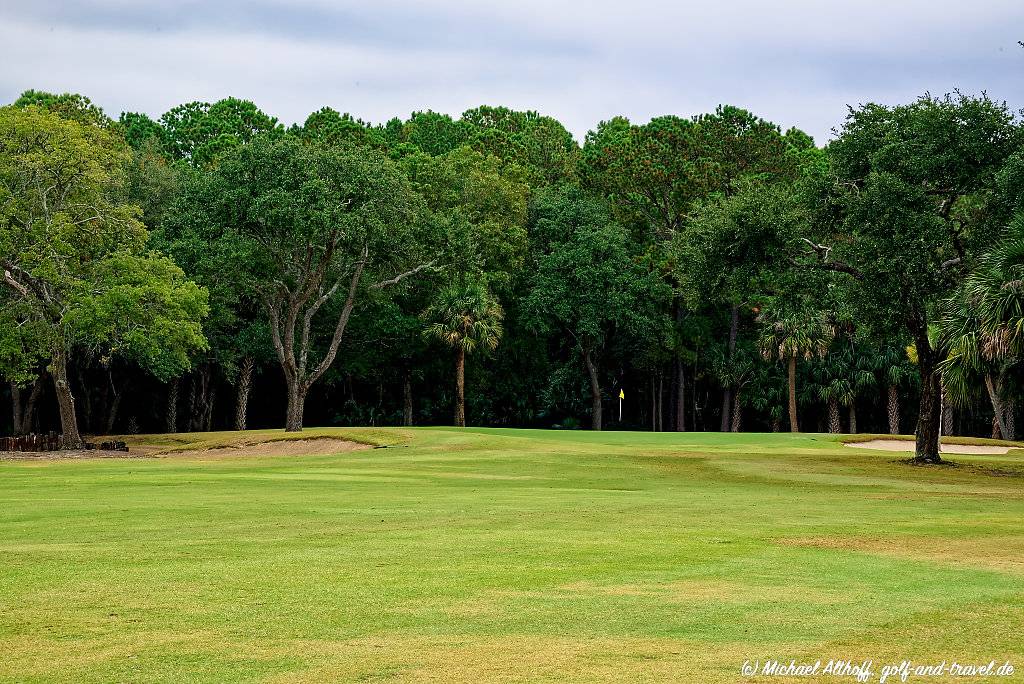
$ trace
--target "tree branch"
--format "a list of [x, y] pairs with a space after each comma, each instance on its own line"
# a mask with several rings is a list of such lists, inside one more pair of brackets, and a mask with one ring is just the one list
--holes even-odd
[[338, 279], [331, 288], [321, 294], [307, 309], [304, 315], [299, 364], [300, 373], [304, 373], [307, 366], [309, 343], [312, 321], [315, 315], [322, 305], [328, 301], [338, 289], [342, 281]]
[[816, 243], [806, 238], [799, 238], [810, 246], [818, 260], [816, 263], [802, 263], [791, 258], [790, 263], [796, 267], [845, 273], [852, 276], [859, 281], [864, 279], [863, 273], [854, 267], [842, 262], [834, 261], [829, 261], [829, 255], [832, 250], [832, 247]]
[[963, 260], [962, 257], [956, 257], [943, 261], [941, 264], [941, 269], [946, 270], [954, 266], [961, 264]]
[[23, 297], [29, 297], [30, 295], [29, 291], [24, 285], [17, 281], [9, 270], [5, 269], [4, 272], [4, 279], [8, 284], [11, 287], [19, 293]]
[[352, 277], [346, 301], [340, 314], [335, 331], [325, 356], [315, 370], [310, 374], [305, 382], [307, 388], [317, 381], [326, 371], [334, 361], [342, 338], [353, 309], [356, 295], [365, 264], [368, 251], [364, 246], [362, 261], [358, 261]]
[[444, 267], [435, 267], [433, 261], [420, 265], [410, 270], [400, 274], [390, 279], [381, 281], [370, 285], [370, 289], [380, 289], [397, 284], [406, 278], [425, 270], [440, 270]]

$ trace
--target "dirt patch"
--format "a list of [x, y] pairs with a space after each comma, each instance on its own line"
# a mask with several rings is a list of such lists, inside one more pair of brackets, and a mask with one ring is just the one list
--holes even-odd
[[30, 461], [90, 459], [99, 458], [138, 458], [219, 457], [284, 456], [305, 456], [330, 455], [359, 450], [372, 449], [371, 445], [335, 438], [311, 438], [309, 439], [278, 440], [190, 449], [171, 449], [150, 445], [132, 446], [130, 452], [94, 450], [71, 450], [40, 452], [0, 452], [0, 460], [26, 460]]
[[27, 452], [0, 452], [0, 461], [7, 460], [41, 461], [48, 460], [65, 460], [107, 458], [147, 458], [149, 454], [141, 452], [134, 452], [95, 450], [63, 450], [59, 451]]
[[774, 539], [775, 542], [782, 545], [867, 553], [906, 559], [928, 561], [1016, 572], [1024, 572], [1024, 537], [1003, 535], [986, 537], [965, 543], [953, 538], [895, 535], [884, 537], [873, 537], [859, 536], [851, 537], [815, 536]]
[[260, 456], [301, 456], [330, 455], [359, 450], [372, 449], [371, 445], [335, 438], [313, 438], [307, 439], [276, 440], [247, 444], [226, 445], [202, 449], [176, 450], [155, 454], [161, 457], [198, 457], [237, 456], [241, 457]]
[[[900, 452], [913, 452], [915, 448], [915, 442], [910, 440], [879, 439], [860, 442], [844, 442], [845, 446], [851, 447]], [[943, 453], [987, 455], [1007, 454], [1011, 447], [950, 444], [942, 444], [939, 449]]]

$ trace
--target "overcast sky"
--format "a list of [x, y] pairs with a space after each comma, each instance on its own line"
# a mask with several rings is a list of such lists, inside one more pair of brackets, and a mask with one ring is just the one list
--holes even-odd
[[1024, 102], [1024, 0], [705, 0], [701, 2], [519, 0], [502, 2], [454, 0], [343, 0], [140, 2], [125, 0], [0, 0], [0, 101], [9, 102], [27, 88], [85, 93], [114, 117], [124, 109], [158, 115], [174, 105], [191, 100], [214, 100], [230, 95], [247, 99], [289, 124], [326, 105], [378, 123], [422, 108], [457, 114], [481, 103], [536, 110], [560, 119], [579, 139], [600, 120], [622, 114], [639, 123], [661, 114], [693, 115], [726, 103], [742, 106], [785, 127], [799, 126], [823, 144], [846, 113], [846, 104], [905, 102], [925, 92], [984, 91], [1018, 109]]

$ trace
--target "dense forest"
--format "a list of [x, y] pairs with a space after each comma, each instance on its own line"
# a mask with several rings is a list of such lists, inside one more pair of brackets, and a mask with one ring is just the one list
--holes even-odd
[[663, 116], [639, 125], [621, 117], [602, 122], [579, 143], [558, 121], [534, 112], [482, 106], [456, 118], [426, 110], [378, 126], [325, 107], [289, 128], [244, 99], [186, 103], [155, 119], [129, 111], [114, 119], [81, 95], [29, 91], [0, 111], [0, 362], [3, 433], [61, 431], [66, 446], [78, 446], [83, 435], [333, 425], [437, 424], [682, 431], [917, 432], [917, 459], [936, 462], [939, 433], [1014, 438], [1021, 389], [1024, 318], [1024, 127], [1018, 114], [986, 96], [925, 96], [901, 106], [853, 106], [827, 146], [731, 106], [693, 117]]

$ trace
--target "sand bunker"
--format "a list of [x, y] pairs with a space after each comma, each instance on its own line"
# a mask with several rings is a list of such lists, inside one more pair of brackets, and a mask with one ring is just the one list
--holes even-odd
[[[876, 439], [862, 442], [845, 442], [844, 444], [850, 447], [902, 452], [913, 452], [915, 448], [915, 442], [911, 440]], [[952, 444], [940, 444], [940, 451], [944, 453], [984, 455], [1007, 454], [1011, 447], [997, 446], [983, 446]]]
[[335, 438], [312, 438], [304, 439], [275, 440], [249, 444], [230, 445], [201, 449], [178, 450], [155, 454], [155, 456], [164, 457], [241, 456], [298, 456], [329, 455], [358, 450], [371, 449], [371, 445]]
[[29, 452], [10, 452], [0, 451], [0, 461], [5, 460], [62, 460], [108, 458], [144, 458], [147, 454], [135, 452], [96, 450], [72, 450]]
[[169, 450], [164, 447], [150, 445], [132, 446], [130, 452], [91, 450], [74, 450], [43, 452], [0, 452], [0, 460], [50, 460], [104, 458], [158, 458], [203, 457], [297, 456], [331, 455], [340, 453], [374, 448], [370, 445], [336, 438], [320, 438], [277, 440], [202, 448]]

